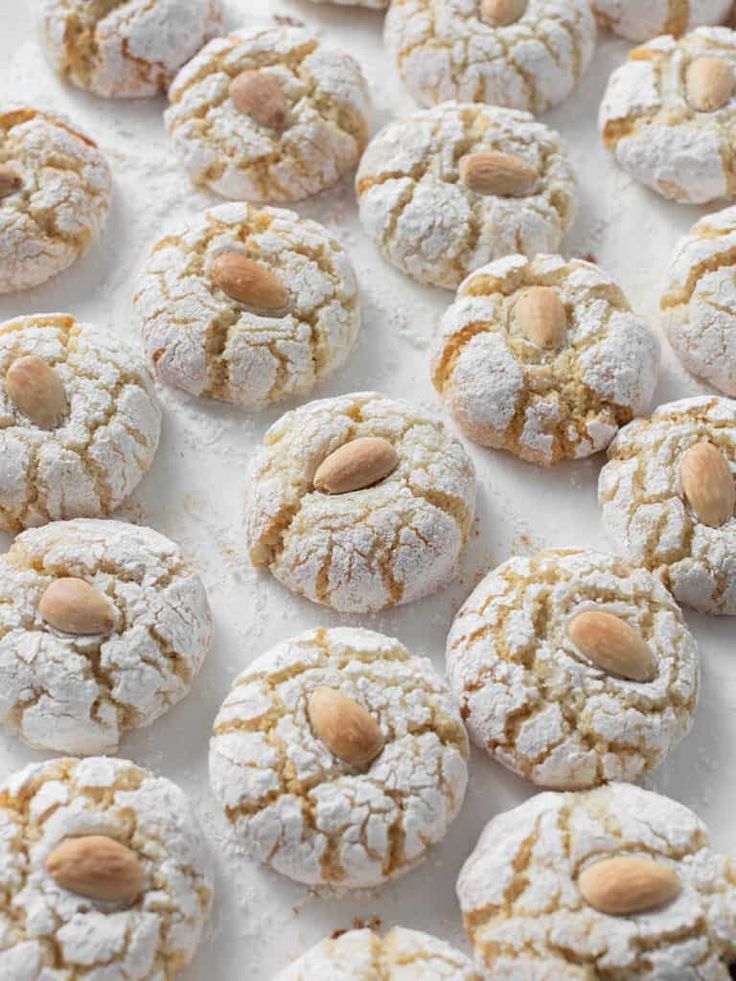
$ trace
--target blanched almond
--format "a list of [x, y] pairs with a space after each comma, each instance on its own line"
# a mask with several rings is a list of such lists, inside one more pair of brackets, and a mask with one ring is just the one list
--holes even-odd
[[237, 109], [250, 117], [259, 124], [271, 128], [284, 128], [288, 111], [287, 103], [279, 83], [273, 76], [259, 71], [247, 70], [242, 72], [233, 79], [229, 87], [229, 94]]
[[46, 862], [46, 869], [59, 886], [76, 894], [98, 900], [132, 903], [145, 887], [145, 875], [139, 859], [131, 849], [114, 839], [102, 834], [65, 838], [49, 855]]
[[557, 291], [551, 287], [535, 286], [525, 289], [514, 305], [513, 314], [515, 326], [528, 340], [542, 348], [557, 350], [563, 345], [567, 330], [567, 313]]
[[398, 454], [390, 442], [380, 437], [359, 437], [344, 444], [325, 458], [315, 472], [313, 483], [317, 490], [330, 494], [341, 494], [369, 487], [383, 480], [395, 470], [399, 462]]
[[63, 384], [54, 369], [44, 360], [35, 356], [24, 356], [13, 361], [6, 374], [5, 385], [7, 395], [19, 411], [38, 426], [49, 429], [59, 427], [67, 411], [67, 401]]
[[3, 164], [0, 167], [0, 200], [18, 191], [22, 186], [22, 180], [18, 172], [11, 165]]
[[720, 527], [733, 517], [736, 506], [736, 485], [728, 463], [722, 452], [711, 443], [701, 442], [693, 445], [683, 454], [680, 463], [680, 473], [682, 488], [686, 499], [700, 522], [711, 527]]
[[108, 599], [95, 588], [82, 579], [71, 577], [63, 577], [53, 581], [44, 592], [39, 603], [39, 611], [45, 622], [60, 632], [76, 635], [95, 635], [108, 633], [112, 630], [115, 620], [113, 607]]
[[583, 870], [578, 880], [579, 889], [585, 900], [595, 909], [606, 914], [625, 916], [643, 912], [663, 905], [673, 900], [680, 891], [679, 877], [673, 868], [663, 862], [631, 856], [620, 856], [596, 862]]
[[507, 26], [519, 20], [526, 10], [528, 0], [480, 0], [480, 16], [483, 21], [490, 26], [499, 27]]
[[687, 68], [685, 84], [687, 99], [692, 108], [699, 112], [712, 112], [724, 107], [733, 97], [735, 78], [733, 67], [725, 59], [716, 57], [700, 57], [692, 61]]
[[459, 168], [461, 180], [472, 190], [482, 194], [491, 194], [503, 196], [521, 196], [527, 194], [536, 183], [539, 176], [537, 169], [531, 164], [521, 158], [505, 153], [490, 151], [470, 154], [461, 158]]
[[212, 264], [211, 271], [212, 279], [227, 295], [255, 311], [272, 315], [283, 313], [289, 302], [289, 293], [282, 281], [267, 267], [249, 258], [240, 252], [232, 250], [218, 254]]
[[378, 755], [383, 747], [384, 740], [377, 722], [361, 705], [334, 689], [322, 687], [311, 693], [308, 701], [307, 712], [310, 724], [316, 737], [324, 743], [333, 755], [354, 767], [365, 767]]
[[589, 610], [581, 613], [572, 619], [568, 626], [568, 635], [579, 650], [598, 667], [610, 673], [638, 682], [649, 682], [656, 676], [657, 668], [655, 659], [649, 647], [637, 631], [628, 623], [619, 617], [604, 611]]

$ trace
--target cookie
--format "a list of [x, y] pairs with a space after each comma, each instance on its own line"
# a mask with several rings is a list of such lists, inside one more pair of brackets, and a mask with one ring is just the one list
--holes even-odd
[[403, 401], [394, 401], [377, 393], [363, 392], [312, 402], [282, 416], [265, 434], [263, 447], [256, 452], [248, 479], [249, 499], [246, 535], [251, 560], [256, 567], [265, 567], [291, 591], [343, 612], [368, 612], [419, 599], [434, 592], [456, 575], [459, 556], [468, 538], [475, 513], [475, 477], [473, 465], [462, 445], [448, 434], [440, 421]]
[[660, 346], [644, 320], [633, 312], [619, 286], [595, 264], [581, 260], [541, 254], [532, 260], [513, 254], [481, 268], [465, 279], [441, 323], [432, 358], [432, 380], [465, 435], [482, 445], [503, 449], [531, 462], [547, 466], [568, 458], [581, 459], [605, 448], [621, 426], [646, 409], [656, 387]]
[[53, 520], [83, 516], [96, 517], [108, 515], [129, 496], [151, 465], [159, 440], [161, 415], [150, 374], [137, 354], [109, 333], [65, 314], [41, 314], [21, 317], [0, 325], [0, 506], [0, 527], [10, 532]]
[[736, 33], [725, 28], [697, 28], [679, 40], [669, 36], [663, 36], [630, 51], [628, 61], [614, 71], [609, 81], [600, 110], [599, 122], [603, 142], [623, 169], [633, 178], [667, 198], [682, 202], [701, 204], [736, 194], [736, 176], [729, 165], [736, 108]]
[[107, 163], [94, 142], [71, 122], [57, 114], [25, 106], [15, 106], [0, 113], [0, 294], [31, 288], [46, 281], [71, 265], [99, 234], [107, 218], [112, 194], [111, 174]]
[[318, 222], [302, 219], [290, 210], [259, 209], [245, 203], [230, 203], [209, 210], [164, 236], [153, 248], [144, 270], [135, 301], [149, 358], [159, 379], [191, 393], [256, 408], [279, 399], [304, 394], [344, 363], [358, 335], [360, 312], [356, 280], [351, 264], [341, 245]]
[[708, 830], [693, 812], [673, 800], [623, 782], [580, 793], [542, 793], [490, 821], [460, 873], [456, 889], [478, 966], [497, 981], [554, 981], [558, 978], [641, 978], [649, 981], [711, 979], [729, 981], [728, 963], [736, 962], [736, 864], [711, 849]]
[[428, 659], [412, 656], [400, 642], [372, 631], [351, 628], [316, 629], [281, 643], [251, 663], [236, 679], [215, 720], [210, 749], [210, 784], [246, 854], [292, 879], [311, 885], [331, 884], [347, 889], [374, 886], [407, 871], [426, 856], [427, 847], [442, 840], [461, 806], [467, 781], [468, 739], [453, 696]]
[[283, 203], [305, 198], [333, 185], [354, 168], [367, 141], [369, 100], [366, 84], [359, 65], [350, 55], [326, 46], [299, 28], [283, 26], [269, 29], [244, 29], [211, 41], [178, 73], [169, 92], [170, 106], [164, 118], [176, 152], [194, 184], [205, 186], [226, 198], [259, 202]]
[[29, 766], [8, 778], [0, 788], [0, 887], [5, 901], [0, 905], [0, 976], [9, 981], [61, 978], [124, 978], [136, 981], [173, 978], [193, 959], [213, 897], [211, 865], [205, 843], [187, 798], [175, 784], [126, 760], [94, 757], [82, 760], [62, 758]]
[[736, 414], [736, 402], [724, 398], [704, 396], [680, 400], [660, 406], [649, 419], [637, 419], [622, 430], [608, 450], [609, 461], [600, 474], [599, 497], [604, 525], [615, 547], [634, 564], [643, 566], [658, 575], [679, 602], [705, 614], [736, 614]]
[[723, 23], [731, 10], [732, 0], [663, 0], [647, 0], [646, 4], [638, 0], [591, 0], [594, 13], [601, 25], [632, 41], [645, 41], [661, 35], [671, 35], [678, 37], [699, 26]]
[[356, 183], [362, 225], [386, 260], [419, 281], [450, 289], [456, 287], [470, 271], [510, 253], [555, 252], [576, 214], [576, 182], [560, 136], [527, 113], [479, 105], [448, 103], [392, 122], [374, 137], [361, 160]]
[[0, 721], [31, 746], [78, 755], [114, 752], [125, 731], [149, 725], [185, 696], [210, 649], [212, 624], [203, 582], [174, 543], [151, 529], [116, 521], [81, 519], [54, 523], [22, 533], [0, 559]]
[[403, 81], [417, 101], [426, 106], [452, 99], [468, 102], [482, 102], [541, 113], [568, 98], [591, 62], [595, 46], [596, 25], [587, 0], [459, 0], [395, 0], [389, 7], [385, 27], [385, 42]]

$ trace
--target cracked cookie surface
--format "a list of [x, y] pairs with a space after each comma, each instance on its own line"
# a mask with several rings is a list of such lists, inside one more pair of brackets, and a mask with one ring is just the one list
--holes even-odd
[[601, 25], [632, 41], [645, 41], [661, 35], [673, 35], [677, 37], [699, 26], [716, 25], [725, 21], [732, 7], [732, 0], [647, 0], [646, 4], [638, 0], [591, 0], [593, 10]]

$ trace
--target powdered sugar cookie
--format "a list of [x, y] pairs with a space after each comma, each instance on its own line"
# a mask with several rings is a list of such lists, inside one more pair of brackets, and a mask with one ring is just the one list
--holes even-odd
[[517, 255], [498, 260], [472, 273], [461, 286], [456, 299], [444, 316], [433, 353], [432, 374], [434, 385], [451, 409], [458, 424], [470, 438], [484, 445], [505, 449], [528, 461], [547, 466], [566, 458], [582, 458], [606, 448], [619, 427], [644, 410], [654, 392], [659, 364], [659, 344], [647, 325], [631, 309], [619, 286], [595, 264], [575, 259], [567, 261], [558, 256], [541, 255], [531, 260]]
[[696, 397], [661, 405], [649, 419], [637, 419], [621, 431], [608, 450], [609, 461], [600, 474], [599, 493], [603, 521], [613, 543], [633, 563], [644, 566], [659, 576], [680, 602], [703, 613], [736, 615], [736, 402], [720, 397]]
[[88, 754], [114, 751], [124, 731], [147, 726], [186, 695], [210, 648], [211, 620], [204, 584], [174, 543], [153, 530], [116, 521], [79, 519], [54, 523], [22, 533], [0, 560], [0, 720], [31, 745], [60, 752]]
[[132, 492], [152, 463], [158, 444], [161, 416], [150, 375], [137, 354], [109, 333], [64, 314], [41, 314], [19, 318], [0, 325], [0, 518], [0, 526], [11, 531], [57, 519], [84, 516], [96, 517], [110, 514]]
[[645, 41], [661, 35], [671, 35], [678, 37], [699, 26], [719, 24], [725, 22], [732, 5], [732, 0], [648, 0], [644, 3], [640, 0], [591, 0], [594, 12], [600, 24], [620, 35], [633, 41]]
[[482, 102], [540, 113], [563, 101], [572, 91], [591, 62], [595, 45], [595, 22], [587, 0], [415, 0], [394, 0], [388, 11], [385, 28], [385, 44], [395, 60], [402, 79], [420, 105], [429, 105], [451, 99], [472, 102]]
[[164, 116], [174, 147], [194, 184], [204, 185], [226, 198], [288, 203], [311, 195], [331, 186], [355, 167], [368, 138], [368, 91], [359, 64], [349, 55], [324, 45], [299, 28], [283, 27], [241, 30], [211, 41], [178, 74], [169, 91], [171, 105]]
[[0, 906], [0, 976], [9, 981], [60, 978], [124, 978], [139, 981], [173, 978], [193, 959], [213, 899], [212, 874], [204, 840], [185, 795], [175, 784], [125, 760], [94, 757], [82, 760], [63, 758], [29, 766], [8, 778], [0, 789], [0, 884], [5, 900]]
[[373, 886], [408, 870], [425, 856], [427, 847], [441, 840], [461, 807], [467, 780], [467, 736], [453, 696], [428, 659], [414, 657], [395, 639], [363, 629], [312, 630], [278, 645], [255, 661], [236, 679], [216, 718], [210, 748], [211, 784], [245, 853], [293, 879], [310, 885], [329, 884], [350, 888]]
[[459, 555], [468, 537], [475, 512], [475, 479], [473, 465], [461, 444], [447, 434], [441, 422], [402, 401], [395, 401], [368, 391], [312, 402], [284, 415], [265, 434], [263, 447], [255, 454], [249, 480], [250, 498], [246, 535], [251, 559], [256, 566], [265, 566], [290, 590], [340, 611], [367, 612], [414, 600], [433, 593], [456, 574]]
[[362, 225], [387, 260], [421, 282], [454, 289], [469, 272], [494, 259], [515, 252], [530, 254], [556, 251], [576, 214], [575, 179], [559, 135], [526, 113], [478, 105], [448, 103], [390, 123], [373, 138], [361, 161], [356, 182]]
[[728, 965], [736, 960], [736, 864], [711, 849], [708, 830], [692, 811], [672, 800], [623, 782], [589, 791], [574, 793], [542, 793], [490, 821], [459, 875], [457, 891], [469, 935], [484, 975], [500, 981], [619, 978], [729, 981]]
[[563, 789], [581, 788], [612, 780], [633, 780], [659, 765], [690, 728], [698, 697], [699, 651], [674, 600], [654, 575], [607, 554], [577, 550], [547, 550], [530, 557], [513, 557], [488, 574], [463, 605], [452, 626], [447, 643], [447, 676], [460, 701], [473, 740], [508, 768], [539, 785]]
[[0, 113], [0, 295], [39, 285], [71, 265], [101, 231], [108, 213], [111, 199], [111, 175], [108, 165], [94, 142], [69, 121], [55, 114], [24, 106], [17, 106]]
[[301, 219], [293, 212], [268, 208], [261, 210], [244, 203], [232, 203], [211, 209], [165, 236], [155, 245], [145, 267], [136, 300], [147, 350], [159, 379], [195, 394], [255, 407], [308, 391], [345, 361], [359, 332], [360, 314], [356, 282], [350, 261], [340, 244], [317, 222]]

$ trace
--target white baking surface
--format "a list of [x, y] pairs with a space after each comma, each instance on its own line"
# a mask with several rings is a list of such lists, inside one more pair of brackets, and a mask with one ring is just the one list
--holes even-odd
[[[385, 927], [398, 923], [435, 933], [466, 948], [454, 888], [457, 872], [488, 818], [533, 794], [533, 788], [475, 752], [466, 804], [447, 838], [418, 869], [380, 890], [345, 896], [318, 896], [240, 858], [227, 840], [225, 823], [207, 789], [207, 746], [211, 722], [235, 674], [273, 643], [314, 625], [361, 624], [392, 634], [442, 668], [444, 642], [453, 613], [485, 571], [509, 555], [551, 544], [606, 548], [594, 493], [600, 460], [560, 466], [551, 473], [468, 443], [479, 477], [478, 523], [458, 582], [425, 601], [373, 617], [342, 617], [293, 597], [267, 575], [253, 572], [246, 557], [242, 532], [246, 463], [266, 428], [288, 405], [254, 415], [161, 391], [165, 414], [162, 444], [152, 470], [120, 517], [148, 524], [179, 542], [199, 569], [209, 590], [216, 626], [214, 650], [187, 699], [148, 729], [126, 738], [121, 753], [175, 780], [190, 794], [209, 840], [217, 867], [217, 899], [198, 957], [183, 978], [264, 981], [323, 935], [377, 915]], [[102, 324], [137, 343], [130, 303], [136, 273], [149, 243], [164, 233], [170, 223], [217, 201], [205, 193], [194, 192], [168, 149], [161, 116], [165, 101], [102, 101], [62, 85], [46, 67], [36, 42], [33, 5], [0, 0], [0, 82], [3, 99], [45, 103], [70, 115], [96, 138], [113, 167], [116, 197], [106, 233], [81, 261], [46, 287], [0, 299], [0, 317], [60, 310]], [[628, 45], [602, 34], [593, 67], [571, 100], [543, 118], [565, 135], [582, 184], [580, 218], [568, 241], [569, 254], [592, 255], [621, 281], [637, 311], [654, 319], [666, 261], [677, 239], [705, 211], [668, 203], [632, 183], [611, 161], [596, 136], [596, 113], [609, 71], [624, 57]], [[360, 231], [350, 182], [296, 207], [301, 214], [321, 220], [341, 239], [353, 257], [362, 289], [365, 328], [348, 366], [315, 393], [319, 397], [370, 387], [442, 410], [428, 378], [428, 343], [451, 294], [422, 287], [384, 265]], [[694, 731], [647, 784], [692, 806], [710, 825], [716, 847], [736, 854], [736, 826], [733, 815], [736, 769], [736, 656], [733, 620], [687, 615], [704, 654], [702, 696]], [[382, 14], [292, 0], [229, 0], [230, 25], [268, 21], [273, 14], [301, 19], [322, 36], [359, 57], [373, 91], [376, 126], [413, 109], [381, 51]], [[665, 352], [658, 403], [705, 391]], [[0, 736], [0, 778], [44, 755], [24, 748], [3, 732]]]

